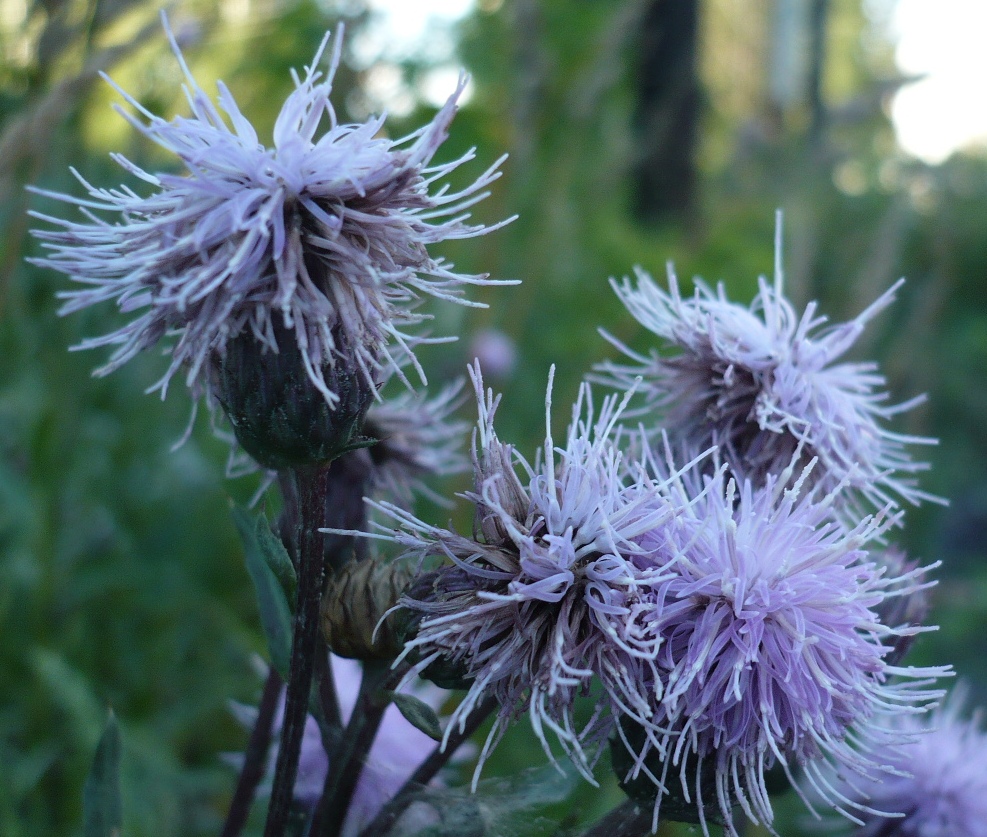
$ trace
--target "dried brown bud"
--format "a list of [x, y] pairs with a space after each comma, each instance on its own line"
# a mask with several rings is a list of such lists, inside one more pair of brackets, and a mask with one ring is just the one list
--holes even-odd
[[322, 624], [325, 638], [330, 649], [339, 656], [360, 659], [394, 659], [403, 648], [402, 621], [398, 613], [390, 614], [381, 622], [382, 618], [396, 603], [415, 575], [407, 564], [372, 560], [349, 562], [333, 578], [323, 599], [322, 612]]

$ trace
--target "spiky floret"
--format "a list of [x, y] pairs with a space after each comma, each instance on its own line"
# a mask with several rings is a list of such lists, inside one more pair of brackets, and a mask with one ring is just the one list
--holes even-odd
[[151, 187], [145, 197], [126, 186], [108, 190], [91, 185], [75, 172], [90, 198], [35, 191], [80, 208], [89, 221], [80, 223], [33, 213], [60, 229], [35, 231], [50, 253], [35, 263], [60, 271], [85, 287], [62, 293], [64, 314], [108, 301], [134, 317], [112, 333], [85, 341], [78, 347], [117, 346], [108, 362], [96, 374], [108, 374], [143, 350], [170, 336], [171, 365], [156, 387], [164, 393], [171, 378], [182, 368], [193, 395], [210, 394], [214, 366], [237, 335], [248, 334], [275, 353], [279, 350], [276, 331], [286, 332], [299, 349], [305, 373], [331, 406], [338, 400], [327, 371], [342, 361], [376, 386], [376, 370], [390, 359], [388, 345], [408, 346], [406, 328], [428, 318], [414, 309], [424, 295], [461, 302], [465, 285], [490, 283], [486, 276], [461, 274], [427, 252], [427, 246], [443, 240], [476, 236], [494, 228], [467, 224], [467, 208], [483, 198], [503, 158], [460, 192], [434, 184], [474, 156], [472, 151], [449, 163], [434, 165], [431, 160], [446, 137], [466, 77], [428, 125], [396, 142], [381, 135], [383, 116], [360, 124], [339, 124], [329, 97], [340, 56], [340, 37], [335, 40], [326, 74], [317, 68], [330, 45], [328, 34], [285, 102], [273, 129], [273, 146], [265, 146], [222, 82], [217, 104], [197, 85], [165, 20], [170, 44], [185, 76], [185, 92], [192, 115], [165, 121], [114, 85], [137, 115], [117, 109], [138, 131], [180, 159], [184, 175], [148, 173], [119, 154], [111, 155], [124, 169]]
[[858, 498], [864, 498], [871, 510], [901, 499], [913, 504], [937, 499], [919, 489], [913, 475], [928, 468], [927, 464], [913, 461], [906, 446], [935, 444], [935, 439], [891, 432], [884, 422], [922, 402], [922, 396], [900, 404], [889, 404], [884, 379], [874, 363], [838, 362], [859, 336], [867, 323], [894, 300], [899, 281], [850, 322], [828, 326], [812, 302], [799, 317], [784, 295], [779, 255], [773, 284], [761, 277], [759, 291], [749, 308], [728, 300], [722, 283], [714, 289], [697, 279], [692, 297], [683, 296], [670, 264], [667, 292], [642, 270], [637, 270], [637, 283], [628, 278], [610, 283], [631, 314], [672, 351], [667, 355], [655, 350], [643, 356], [608, 335], [608, 339], [632, 360], [631, 364], [604, 363], [597, 366], [602, 381], [625, 389], [641, 376], [648, 409], [658, 410], [661, 424], [670, 434], [701, 450], [716, 445], [738, 476], [760, 483], [787, 467], [796, 449], [803, 451], [803, 465], [813, 458], [819, 459], [813, 476], [827, 491], [845, 483], [854, 513], [863, 510]]
[[[418, 617], [417, 632], [405, 648], [417, 661], [412, 670], [417, 673], [440, 661], [457, 666], [471, 683], [449, 726], [462, 725], [475, 707], [489, 696], [495, 698], [500, 708], [476, 772], [508, 723], [527, 713], [536, 734], [551, 758], [547, 733], [553, 733], [588, 780], [597, 745], [609, 735], [614, 711], [645, 719], [657, 681], [654, 670], [655, 638], [637, 606], [642, 590], [664, 578], [668, 568], [654, 563], [640, 570], [628, 558], [640, 549], [634, 541], [678, 512], [642, 472], [629, 488], [622, 479], [622, 458], [612, 438], [622, 406], [611, 396], [595, 417], [588, 387], [582, 387], [564, 445], [557, 448], [550, 432], [533, 465], [497, 437], [492, 423], [500, 398], [484, 391], [478, 363], [471, 372], [480, 411], [473, 446], [475, 489], [464, 496], [475, 506], [474, 533], [469, 537], [428, 524], [389, 504], [379, 504], [398, 524], [380, 535], [403, 546], [406, 558], [444, 558], [451, 562], [424, 577], [400, 603]], [[595, 675], [603, 683], [603, 697], [598, 711], [581, 730], [573, 717], [574, 698], [587, 692]]]
[[[841, 488], [824, 495], [818, 486], [808, 490], [809, 471], [796, 471], [797, 453], [788, 469], [757, 486], [729, 478], [722, 467], [706, 478], [702, 491], [685, 479], [674, 483], [692, 503], [677, 505], [689, 511], [676, 530], [684, 537], [666, 579], [654, 587], [651, 619], [663, 639], [655, 659], [664, 688], [632, 772], [644, 770], [649, 750], [656, 750], [661, 773], [653, 771], [655, 783], [681, 782], [682, 793], [695, 802], [706, 833], [706, 807], [711, 805], [732, 836], [737, 834], [731, 811], [738, 804], [749, 819], [770, 825], [773, 815], [766, 785], [766, 771], [778, 763], [795, 785], [792, 770], [801, 766], [805, 781], [841, 810], [846, 799], [828, 783], [820, 765], [835, 764], [849, 772], [872, 776], [885, 766], [873, 744], [888, 738], [870, 722], [880, 712], [915, 713], [941, 693], [929, 687], [947, 668], [916, 669], [889, 664], [897, 637], [926, 630], [915, 625], [883, 625], [878, 611], [888, 599], [910, 596], [928, 585], [922, 568], [892, 576], [868, 558], [867, 547], [896, 522], [890, 507], [848, 529], [833, 511]], [[639, 545], [649, 547], [647, 534]]]
[[869, 814], [854, 837], [987, 837], [987, 737], [982, 729], [982, 712], [976, 711], [971, 718], [964, 718], [965, 691], [962, 687], [955, 690], [931, 716], [890, 717], [887, 724], [908, 740], [882, 749], [880, 758], [896, 772], [870, 780], [842, 784], [843, 790], [859, 804], [885, 815]]

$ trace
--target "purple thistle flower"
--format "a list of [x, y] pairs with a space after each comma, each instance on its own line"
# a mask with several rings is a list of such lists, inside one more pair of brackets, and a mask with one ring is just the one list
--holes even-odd
[[[375, 504], [399, 524], [377, 536], [400, 544], [406, 557], [447, 558], [452, 563], [424, 576], [399, 603], [419, 616], [416, 636], [406, 644], [405, 654], [415, 654], [414, 674], [439, 661], [461, 667], [471, 685], [453, 715], [448, 729], [461, 726], [479, 703], [492, 695], [501, 707], [477, 765], [476, 782], [485, 758], [508, 725], [525, 713], [550, 759], [547, 733], [555, 735], [580, 771], [590, 782], [593, 756], [612, 728], [614, 710], [641, 718], [650, 711], [650, 695], [655, 683], [654, 648], [647, 645], [648, 626], [638, 623], [640, 590], [664, 578], [664, 567], [636, 568], [627, 557], [641, 549], [633, 541], [677, 512], [642, 474], [629, 489], [622, 482], [623, 460], [611, 437], [622, 408], [614, 396], [605, 401], [598, 417], [593, 414], [588, 386], [583, 385], [563, 447], [556, 447], [550, 432], [533, 465], [497, 438], [492, 422], [500, 399], [484, 389], [478, 363], [470, 371], [480, 409], [473, 447], [475, 489], [464, 496], [475, 505], [474, 535], [470, 538], [426, 523], [391, 504]], [[595, 675], [602, 681], [606, 695], [588, 724], [578, 730], [572, 711], [576, 696], [587, 692]], [[550, 413], [550, 383], [546, 412]]]
[[369, 481], [371, 491], [405, 508], [411, 508], [416, 495], [425, 496], [440, 505], [449, 506], [449, 501], [428, 487], [425, 478], [447, 476], [465, 471], [469, 463], [462, 451], [468, 423], [453, 418], [453, 412], [465, 401], [462, 393], [464, 381], [460, 380], [442, 389], [430, 399], [424, 391], [404, 391], [391, 397], [384, 397], [370, 406], [363, 427], [363, 435], [378, 441], [366, 450], [372, 462]]
[[934, 439], [891, 432], [882, 423], [922, 402], [922, 396], [891, 406], [875, 363], [836, 362], [856, 341], [866, 324], [893, 301], [901, 280], [850, 322], [824, 327], [827, 318], [816, 315], [816, 303], [810, 303], [800, 318], [783, 294], [779, 230], [774, 284], [760, 278], [760, 291], [749, 308], [728, 300], [722, 283], [715, 290], [696, 279], [694, 296], [683, 298], [671, 265], [667, 292], [639, 269], [636, 285], [628, 278], [610, 283], [629, 311], [643, 326], [663, 340], [675, 353], [641, 355], [608, 335], [603, 335], [632, 360], [632, 364], [601, 363], [597, 368], [602, 382], [625, 389], [641, 376], [648, 410], [658, 409], [670, 434], [701, 451], [715, 445], [737, 475], [763, 484], [768, 474], [784, 471], [796, 450], [802, 450], [802, 465], [818, 458], [814, 476], [827, 492], [843, 482], [850, 490], [850, 511], [860, 512], [859, 496], [876, 509], [900, 498], [915, 505], [924, 500], [942, 501], [920, 490], [911, 475], [927, 469], [927, 463], [913, 462], [905, 446], [936, 444]]
[[232, 341], [244, 333], [275, 354], [286, 334], [297, 347], [306, 376], [331, 407], [339, 401], [330, 372], [341, 364], [375, 388], [381, 366], [396, 367], [388, 342], [405, 352], [411, 339], [405, 329], [429, 318], [415, 309], [423, 295], [475, 305], [461, 298], [465, 285], [496, 284], [484, 275], [466, 275], [427, 253], [427, 246], [444, 240], [478, 236], [498, 226], [468, 225], [466, 209], [486, 196], [485, 188], [499, 176], [500, 158], [472, 184], [458, 191], [432, 186], [475, 155], [471, 151], [453, 162], [435, 165], [431, 160], [446, 137], [466, 77], [429, 124], [397, 142], [382, 136], [383, 116], [360, 124], [339, 124], [329, 97], [341, 47], [337, 36], [325, 76], [318, 68], [329, 45], [328, 34], [284, 104], [274, 126], [272, 147], [263, 145], [222, 81], [217, 104], [197, 85], [165, 20], [165, 30], [184, 75], [191, 116], [164, 121], [113, 84], [138, 116], [117, 109], [138, 131], [181, 160], [186, 174], [150, 174], [117, 153], [112, 159], [152, 188], [146, 197], [127, 187], [100, 189], [73, 172], [88, 192], [89, 199], [35, 190], [40, 194], [80, 207], [89, 222], [80, 223], [32, 213], [60, 229], [35, 231], [50, 254], [34, 262], [64, 273], [85, 287], [62, 293], [64, 314], [111, 300], [133, 319], [113, 332], [84, 342], [78, 347], [116, 346], [110, 361], [95, 373], [104, 376], [159, 341], [170, 338], [171, 366], [153, 389], [164, 391], [181, 367], [194, 397], [205, 395], [211, 407], [217, 366]]
[[[885, 766], [874, 745], [882, 736], [867, 723], [879, 710], [910, 714], [942, 694], [926, 687], [948, 669], [899, 667], [888, 662], [898, 638], [928, 630], [914, 625], [889, 626], [880, 621], [879, 611], [887, 600], [910, 596], [927, 585], [922, 567], [892, 576], [868, 558], [867, 545], [882, 536], [900, 515], [887, 508], [849, 528], [833, 513], [841, 488], [824, 495], [818, 485], [809, 490], [810, 470], [797, 473], [798, 451], [787, 469], [778, 475], [769, 474], [761, 487], [727, 478], [721, 466], [698, 487], [693, 474], [673, 482], [684, 497], [679, 507], [689, 510], [653, 544], [650, 533], [638, 541], [645, 550], [652, 548], [669, 577], [654, 587], [651, 620], [663, 638], [655, 659], [664, 686], [641, 747], [623, 738], [634, 759], [629, 780], [645, 772], [657, 786], [679, 781], [684, 797], [695, 804], [706, 835], [706, 806], [713, 804], [731, 836], [737, 834], [731, 809], [738, 804], [750, 820], [770, 825], [773, 815], [764, 774], [778, 763], [796, 788], [792, 767], [801, 766], [806, 782], [837, 808], [843, 798], [827, 781], [823, 766], [830, 763], [859, 774], [873, 774]], [[667, 563], [668, 536], [678, 539], [675, 562]]]
[[857, 779], [842, 786], [843, 791], [864, 810], [862, 828], [854, 833], [857, 837], [987, 837], [987, 737], [981, 728], [982, 714], [978, 711], [968, 721], [961, 717], [966, 691], [959, 687], [932, 716], [903, 716], [888, 719], [889, 725], [907, 740], [881, 749], [881, 760], [889, 769], [888, 774], [868, 780]]

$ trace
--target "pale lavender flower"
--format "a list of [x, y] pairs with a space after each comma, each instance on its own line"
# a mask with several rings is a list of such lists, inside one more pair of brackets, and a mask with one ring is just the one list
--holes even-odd
[[169, 343], [170, 367], [154, 389], [164, 390], [180, 368], [194, 396], [215, 394], [217, 365], [237, 336], [248, 335], [276, 354], [287, 338], [297, 349], [305, 374], [331, 407], [339, 401], [333, 371], [340, 364], [376, 388], [379, 368], [393, 365], [393, 346], [405, 351], [410, 339], [406, 329], [429, 318], [416, 309], [424, 295], [474, 305], [462, 298], [465, 285], [491, 284], [485, 275], [465, 275], [426, 252], [428, 244], [479, 235], [495, 227], [468, 224], [466, 209], [486, 196], [485, 188], [498, 177], [502, 158], [461, 191], [435, 184], [474, 156], [472, 151], [449, 163], [431, 162], [447, 135], [466, 77], [428, 125], [396, 142], [382, 135], [383, 116], [360, 124], [339, 124], [329, 97], [340, 56], [340, 38], [334, 43], [326, 72], [317, 69], [330, 45], [328, 34], [279, 112], [271, 146], [264, 145], [221, 81], [217, 104], [197, 85], [165, 21], [170, 43], [184, 74], [191, 116], [164, 121], [114, 85], [137, 115], [117, 109], [139, 132], [181, 160], [184, 175], [149, 173], [117, 153], [112, 159], [149, 187], [146, 197], [125, 186], [110, 190], [93, 186], [75, 172], [90, 198], [36, 191], [80, 208], [87, 221], [75, 222], [33, 213], [60, 229], [35, 231], [50, 253], [35, 263], [63, 272], [84, 288], [63, 292], [63, 314], [111, 301], [132, 319], [115, 331], [83, 342], [79, 348], [117, 346], [100, 375], [108, 373], [163, 339]]
[[856, 778], [843, 785], [843, 792], [862, 808], [885, 814], [862, 812], [862, 827], [853, 833], [856, 837], [987, 837], [987, 737], [982, 729], [982, 714], [978, 711], [969, 719], [962, 718], [965, 691], [960, 687], [930, 716], [889, 717], [887, 724], [908, 740], [880, 751], [881, 761], [894, 771], [867, 781]]
[[518, 353], [516, 343], [505, 333], [497, 329], [488, 328], [476, 333], [470, 343], [469, 356], [476, 359], [480, 364], [487, 376], [496, 379], [505, 379], [510, 377], [513, 373], [518, 361]]
[[[368, 753], [355, 789], [343, 828], [342, 837], [355, 837], [395, 795], [434, 748], [433, 740], [410, 724], [393, 704], [386, 709], [378, 732]], [[297, 802], [314, 809], [320, 800], [329, 764], [317, 723], [311, 715], [307, 717], [294, 793]], [[348, 722], [358, 697], [362, 668], [360, 662], [330, 655], [337, 695], [344, 724]], [[415, 681], [401, 688], [438, 711], [449, 693], [427, 682]], [[244, 726], [252, 726], [256, 716], [256, 709], [234, 704], [233, 711]], [[277, 752], [276, 744], [268, 759], [268, 780], [273, 774]], [[460, 761], [469, 756], [470, 748], [463, 748], [452, 761]], [[274, 726], [275, 742], [280, 728], [280, 713]], [[243, 760], [241, 756], [229, 758], [235, 764]]]
[[[888, 661], [898, 638], [927, 630], [914, 625], [886, 625], [879, 612], [888, 600], [910, 596], [928, 584], [921, 568], [893, 576], [869, 559], [866, 549], [896, 522], [890, 507], [850, 528], [834, 513], [841, 489], [823, 495], [818, 487], [807, 489], [811, 474], [796, 470], [797, 454], [788, 468], [756, 487], [748, 480], [739, 484], [720, 467], [699, 486], [693, 477], [675, 481], [687, 511], [671, 526], [639, 539], [642, 549], [653, 549], [670, 576], [653, 588], [651, 620], [663, 638], [655, 659], [663, 685], [642, 746], [623, 739], [636, 760], [624, 781], [648, 774], [656, 785], [680, 784], [684, 798], [693, 800], [707, 836], [707, 806], [734, 837], [733, 809], [737, 804], [750, 820], [771, 825], [773, 814], [764, 774], [778, 763], [798, 790], [793, 770], [800, 766], [806, 783], [838, 808], [844, 798], [827, 783], [825, 765], [871, 775], [883, 768], [883, 756], [873, 748], [883, 738], [868, 722], [880, 711], [914, 713], [941, 694], [928, 687], [948, 669], [900, 667]], [[667, 565], [668, 537], [679, 540], [676, 560]]]
[[454, 419], [453, 413], [463, 402], [463, 379], [441, 389], [432, 397], [422, 390], [404, 391], [392, 396], [385, 396], [370, 406], [361, 433], [376, 442], [366, 449], [372, 463], [369, 481], [370, 492], [406, 508], [412, 508], [415, 496], [425, 496], [440, 505], [449, 505], [449, 501], [431, 489], [426, 482], [427, 478], [447, 476], [465, 471], [470, 463], [462, 452], [468, 423]]
[[[640, 589], [663, 579], [664, 567], [636, 568], [627, 557], [640, 550], [633, 540], [676, 513], [644, 476], [628, 488], [622, 480], [622, 459], [612, 437], [622, 407], [614, 396], [605, 401], [598, 417], [594, 416], [588, 387], [582, 387], [564, 445], [557, 448], [550, 431], [534, 465], [499, 440], [492, 424], [500, 398], [484, 391], [478, 363], [470, 369], [480, 411], [473, 446], [475, 489], [464, 496], [475, 505], [474, 534], [470, 537], [428, 524], [390, 504], [377, 504], [399, 523], [379, 536], [403, 546], [405, 558], [446, 558], [452, 563], [422, 577], [400, 603], [419, 617], [416, 635], [405, 645], [416, 674], [437, 663], [459, 667], [470, 684], [447, 729], [462, 726], [476, 705], [492, 696], [501, 706], [477, 767], [477, 778], [485, 758], [508, 724], [526, 713], [537, 737], [551, 758], [547, 734], [554, 734], [582, 774], [592, 781], [592, 759], [611, 729], [615, 710], [636, 717], [649, 711], [649, 696], [655, 684], [653, 632], [638, 620]], [[601, 680], [606, 694], [595, 715], [579, 730], [573, 715], [574, 699], [588, 690], [595, 676]]]
[[671, 351], [641, 355], [608, 335], [608, 339], [632, 360], [631, 364], [604, 363], [597, 366], [602, 381], [626, 389], [641, 375], [648, 410], [656, 410], [664, 429], [698, 449], [719, 446], [721, 455], [740, 477], [763, 483], [767, 475], [785, 470], [796, 450], [802, 450], [804, 464], [814, 457], [819, 461], [814, 473], [827, 492], [845, 482], [852, 512], [861, 511], [860, 497], [875, 509], [900, 499], [916, 505], [923, 500], [940, 500], [919, 489], [913, 475], [929, 466], [912, 460], [906, 446], [935, 444], [935, 439], [892, 432], [884, 422], [922, 402], [922, 396], [900, 404], [889, 404], [884, 380], [874, 363], [838, 362], [871, 320], [894, 300], [899, 281], [850, 322], [828, 326], [811, 302], [800, 317], [784, 296], [779, 254], [773, 285], [761, 277], [758, 294], [749, 308], [728, 300], [722, 283], [714, 290], [698, 279], [692, 297], [683, 296], [670, 265], [668, 291], [663, 290], [644, 271], [637, 270], [637, 281], [610, 282], [630, 313]]

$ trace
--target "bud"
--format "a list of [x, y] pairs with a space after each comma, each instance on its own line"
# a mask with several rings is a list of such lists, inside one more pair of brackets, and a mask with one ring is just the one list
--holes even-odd
[[293, 332], [277, 325], [273, 330], [279, 351], [274, 352], [247, 330], [226, 344], [225, 356], [219, 361], [217, 395], [226, 412], [239, 444], [262, 466], [275, 470], [326, 463], [353, 447], [358, 440], [362, 422], [375, 394], [375, 389], [357, 364], [346, 363], [350, 355], [343, 342], [333, 364], [323, 366], [321, 371], [327, 387], [336, 397], [330, 403], [325, 393], [315, 386]]
[[385, 562], [373, 559], [347, 563], [333, 578], [323, 599], [322, 612], [322, 626], [327, 645], [338, 656], [360, 659], [394, 659], [403, 648], [403, 624], [398, 614], [389, 614], [415, 575], [406, 563]]

